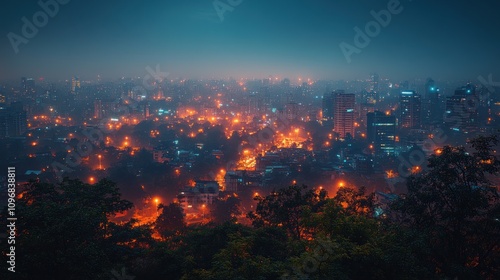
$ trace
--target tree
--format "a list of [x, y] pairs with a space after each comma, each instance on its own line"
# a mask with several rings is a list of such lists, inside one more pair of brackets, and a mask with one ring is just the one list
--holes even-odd
[[170, 203], [167, 207], [162, 204], [158, 205], [158, 210], [162, 212], [158, 217], [155, 223], [155, 229], [164, 237], [168, 237], [174, 234], [178, 233], [186, 227], [186, 225], [184, 217], [184, 213], [182, 207], [177, 203]]
[[401, 215], [401, 224], [410, 230], [416, 231], [423, 236], [429, 246], [430, 252], [427, 256], [427, 261], [434, 266], [439, 275], [452, 278], [456, 277], [492, 279], [499, 277], [500, 257], [499, 245], [500, 235], [500, 201], [498, 191], [488, 179], [490, 175], [497, 176], [500, 169], [500, 163], [493, 152], [494, 147], [499, 144], [496, 136], [483, 136], [469, 141], [473, 152], [469, 152], [465, 147], [456, 147], [446, 146], [430, 157], [427, 172], [408, 178], [408, 193], [406, 197], [395, 202], [392, 208]]
[[358, 190], [351, 188], [340, 188], [337, 193], [334, 199], [336, 201], [343, 206], [344, 210], [349, 214], [361, 214], [367, 216], [373, 216], [374, 211], [376, 206], [375, 198], [375, 194], [373, 193], [366, 195], [366, 188], [361, 186]]
[[300, 187], [296, 185], [274, 191], [269, 195], [264, 198], [259, 196], [255, 198], [258, 202], [256, 211], [248, 213], [248, 218], [252, 219], [252, 223], [255, 227], [272, 226], [285, 228], [290, 235], [296, 239], [300, 239], [302, 231], [302, 224], [303, 212], [309, 209], [313, 212], [317, 210], [319, 205], [321, 205], [326, 197], [324, 189], [320, 194], [304, 185]]
[[[132, 238], [123, 238], [128, 235], [122, 233], [128, 229], [112, 222], [108, 218], [118, 213], [132, 208], [132, 203], [121, 199], [116, 184], [107, 180], [102, 180], [92, 185], [86, 184], [78, 180], [70, 180], [66, 178], [58, 185], [35, 182], [31, 182], [26, 185], [17, 200], [16, 211], [18, 218], [16, 225], [19, 231], [16, 241], [16, 256], [23, 256], [16, 260], [19, 268], [15, 275], [22, 279], [36, 279], [42, 277], [46, 279], [109, 279], [114, 257], [124, 243], [132, 244], [137, 235]], [[5, 219], [5, 210], [1, 219]]]
[[238, 197], [231, 195], [225, 195], [221, 193], [220, 197], [212, 204], [212, 208], [211, 213], [213, 218], [213, 222], [220, 224], [227, 222], [234, 222], [237, 220], [237, 216], [241, 214], [240, 208], [241, 201]]

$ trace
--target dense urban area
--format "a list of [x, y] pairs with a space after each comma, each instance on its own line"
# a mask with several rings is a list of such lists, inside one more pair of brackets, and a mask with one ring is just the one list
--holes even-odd
[[[96, 263], [80, 264], [80, 259], [112, 249], [115, 260], [108, 255], [99, 268], [108, 273], [117, 259], [135, 275], [175, 275], [189, 279], [237, 279], [236, 275], [258, 275], [268, 280], [283, 275], [364, 279], [370, 275], [380, 274], [382, 278], [422, 279], [422, 275], [454, 276], [463, 273], [472, 277], [492, 277], [498, 273], [498, 185], [497, 137], [500, 125], [500, 101], [493, 88], [476, 81], [459, 85], [431, 80], [398, 82], [372, 74], [365, 80], [328, 82], [300, 78], [295, 82], [277, 77], [254, 80], [169, 80], [158, 76], [149, 80], [123, 78], [117, 81], [80, 81], [77, 76], [65, 81], [52, 83], [40, 78], [22, 78], [18, 85], [2, 86], [0, 117], [2, 168], [14, 165], [17, 171], [19, 210], [24, 209], [26, 227], [19, 237], [27, 242], [48, 238], [46, 246], [52, 243], [62, 251], [49, 252], [35, 244], [23, 246], [26, 261], [36, 257], [51, 262], [41, 266], [26, 263], [26, 275], [44, 273], [71, 273]], [[95, 242], [66, 265], [52, 272], [53, 259], [89, 242]], [[470, 247], [454, 248], [466, 239], [470, 238], [485, 250], [469, 252]], [[452, 231], [458, 239], [440, 240], [435, 231]], [[86, 279], [104, 277], [102, 271], [88, 268]], [[88, 223], [89, 236], [71, 223]], [[495, 230], [490, 240], [479, 240], [489, 227]], [[453, 224], [460, 217], [468, 220], [442, 230], [442, 223]], [[438, 256], [433, 250], [433, 242], [444, 242]], [[352, 271], [353, 263], [367, 268], [362, 271]], [[50, 217], [63, 210], [68, 216]], [[469, 187], [455, 194], [452, 188]], [[491, 221], [483, 221], [486, 214], [493, 215]], [[469, 229], [479, 236], [464, 235]], [[444, 259], [456, 266], [443, 266]], [[477, 201], [462, 201], [471, 197], [477, 196]], [[448, 212], [436, 214], [442, 206]], [[145, 251], [146, 257], [133, 255]], [[399, 222], [409, 228], [398, 228]]]

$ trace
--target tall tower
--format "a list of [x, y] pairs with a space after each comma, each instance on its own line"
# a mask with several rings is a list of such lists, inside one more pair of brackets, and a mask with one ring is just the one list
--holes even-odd
[[375, 111], [367, 114], [367, 138], [370, 143], [374, 144], [376, 152], [382, 154], [390, 155], [394, 155], [395, 151], [396, 124], [396, 117], [392, 115], [387, 115], [379, 111]]
[[99, 119], [101, 119], [103, 117], [102, 114], [102, 101], [100, 99], [96, 99], [94, 102], [94, 118]]
[[449, 127], [453, 129], [458, 130], [466, 128], [472, 128], [477, 127], [478, 113], [479, 100], [476, 95], [476, 88], [470, 84], [456, 90], [453, 96], [447, 97], [446, 104], [446, 114], [445, 121]]
[[443, 116], [441, 111], [440, 100], [440, 89], [436, 85], [435, 81], [430, 78], [426, 81], [425, 90], [425, 97], [422, 108], [422, 115], [424, 123], [428, 124], [432, 124], [442, 122]]
[[368, 102], [373, 103], [377, 103], [379, 100], [379, 81], [380, 79], [378, 74], [377, 73], [373, 73], [370, 78], [371, 78], [369, 91]]
[[333, 121], [334, 115], [334, 94], [332, 93], [325, 93], [323, 97], [322, 104], [322, 120], [326, 122], [330, 122]]
[[355, 135], [355, 129], [354, 125], [355, 117], [354, 111], [355, 105], [355, 94], [348, 94], [343, 91], [334, 91], [334, 131], [339, 134], [339, 137], [344, 138], [349, 134], [353, 138]]
[[420, 128], [421, 122], [421, 96], [414, 91], [409, 90], [401, 91], [400, 100], [400, 124], [401, 128]]
[[76, 77], [72, 77], [71, 86], [71, 93], [75, 94], [79, 89], [80, 87], [80, 82], [79, 78], [75, 76]]

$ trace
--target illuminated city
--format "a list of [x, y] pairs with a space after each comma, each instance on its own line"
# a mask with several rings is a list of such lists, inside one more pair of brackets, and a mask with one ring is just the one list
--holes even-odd
[[[500, 136], [500, 87], [498, 26], [496, 3], [410, 1], [307, 3], [222, 0], [204, 3], [165, 3], [158, 1], [108, 3], [46, 0], [29, 4], [11, 4], [13, 16], [5, 14], [0, 77], [1, 220], [8, 224], [0, 243], [3, 259], [0, 279], [156, 279], [498, 279], [500, 252], [500, 162], [498, 156]], [[424, 12], [430, 14], [421, 27], [414, 26]], [[471, 10], [466, 22], [451, 24], [459, 21]]]

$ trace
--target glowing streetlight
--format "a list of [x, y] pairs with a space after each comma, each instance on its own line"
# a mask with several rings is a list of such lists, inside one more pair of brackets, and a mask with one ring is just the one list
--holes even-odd
[[94, 183], [95, 179], [94, 177], [90, 177], [89, 180], [92, 184]]
[[205, 216], [205, 212], [206, 206], [204, 203], [202, 206], [202, 217], [204, 220]]
[[158, 216], [158, 207], [160, 202], [159, 198], [154, 198], [154, 202], [156, 206], [156, 213]]
[[99, 169], [102, 170], [102, 164], [101, 160], [102, 156], [100, 154], [98, 155], [99, 161]]

